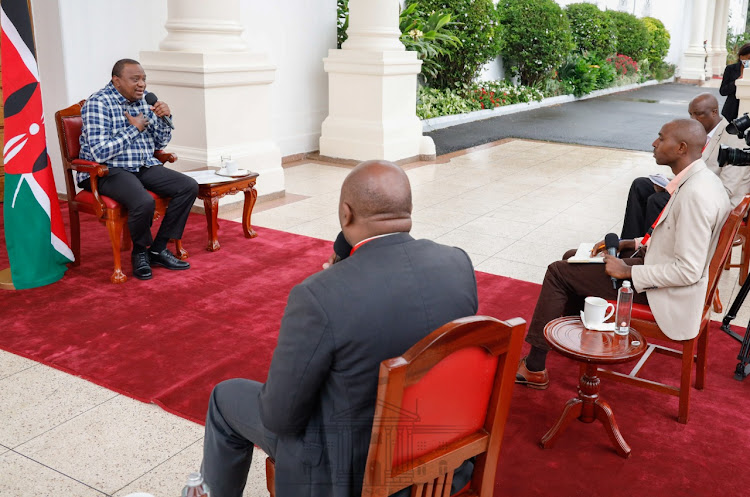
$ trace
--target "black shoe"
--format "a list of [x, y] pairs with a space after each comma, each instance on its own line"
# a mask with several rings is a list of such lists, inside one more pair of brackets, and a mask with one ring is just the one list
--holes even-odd
[[151, 264], [164, 267], [171, 270], [185, 270], [190, 268], [190, 264], [187, 262], [179, 259], [166, 248], [159, 252], [150, 252], [150, 258]]
[[149, 260], [149, 256], [147, 252], [140, 252], [136, 253], [133, 253], [131, 257], [133, 272], [133, 276], [141, 280], [148, 280], [152, 278], [152, 272]]

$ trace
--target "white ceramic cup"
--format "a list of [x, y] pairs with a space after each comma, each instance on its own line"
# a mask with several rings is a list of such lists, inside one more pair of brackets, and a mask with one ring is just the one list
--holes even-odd
[[[584, 309], [584, 318], [587, 325], [594, 326], [600, 325], [612, 316], [615, 310], [614, 304], [608, 303], [605, 299], [598, 297], [590, 296], [585, 298]], [[608, 312], [606, 310], [611, 307]]]
[[230, 159], [230, 160], [225, 161], [223, 165], [226, 174], [231, 175], [236, 175], [238, 170], [236, 161]]

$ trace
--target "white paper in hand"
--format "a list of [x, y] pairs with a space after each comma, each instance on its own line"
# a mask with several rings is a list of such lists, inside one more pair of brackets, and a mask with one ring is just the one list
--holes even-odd
[[584, 242], [579, 245], [579, 247], [574, 255], [568, 259], [568, 263], [604, 263], [604, 256], [591, 256], [591, 252], [595, 244], [590, 242]]

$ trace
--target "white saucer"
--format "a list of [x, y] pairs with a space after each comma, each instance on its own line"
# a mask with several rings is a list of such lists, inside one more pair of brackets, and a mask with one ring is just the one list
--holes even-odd
[[583, 324], [585, 328], [596, 331], [614, 331], [615, 327], [615, 322], [609, 323], [602, 323], [595, 326], [591, 326], [587, 324], [584, 318], [584, 312], [580, 310], [580, 317]]
[[222, 168], [222, 169], [217, 170], [215, 173], [220, 176], [231, 177], [235, 178], [236, 177], [242, 177], [246, 176], [250, 174], [249, 170], [245, 169], [237, 169], [237, 171], [233, 174], [227, 174], [226, 170]]

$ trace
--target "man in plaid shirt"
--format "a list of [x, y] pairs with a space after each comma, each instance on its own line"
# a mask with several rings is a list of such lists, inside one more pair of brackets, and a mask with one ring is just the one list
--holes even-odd
[[[89, 97], [82, 109], [83, 130], [80, 139], [80, 158], [104, 164], [109, 167], [109, 174], [98, 179], [98, 192], [124, 204], [128, 213], [128, 226], [133, 244], [132, 261], [134, 277], [144, 280], [152, 278], [151, 264], [174, 270], [189, 269], [189, 263], [178, 259], [166, 248], [168, 240], [181, 238], [189, 213], [198, 192], [198, 185], [194, 179], [163, 166], [153, 155], [155, 151], [164, 148], [171, 139], [171, 128], [162, 117], [172, 115], [168, 105], [160, 100], [150, 107], [145, 101], [146, 75], [138, 61], [123, 58], [113, 66], [111, 83]], [[151, 230], [155, 206], [153, 198], [148, 191], [171, 198], [166, 213], [156, 237], [152, 239]], [[79, 172], [77, 178], [78, 186], [90, 191], [89, 174]]]

